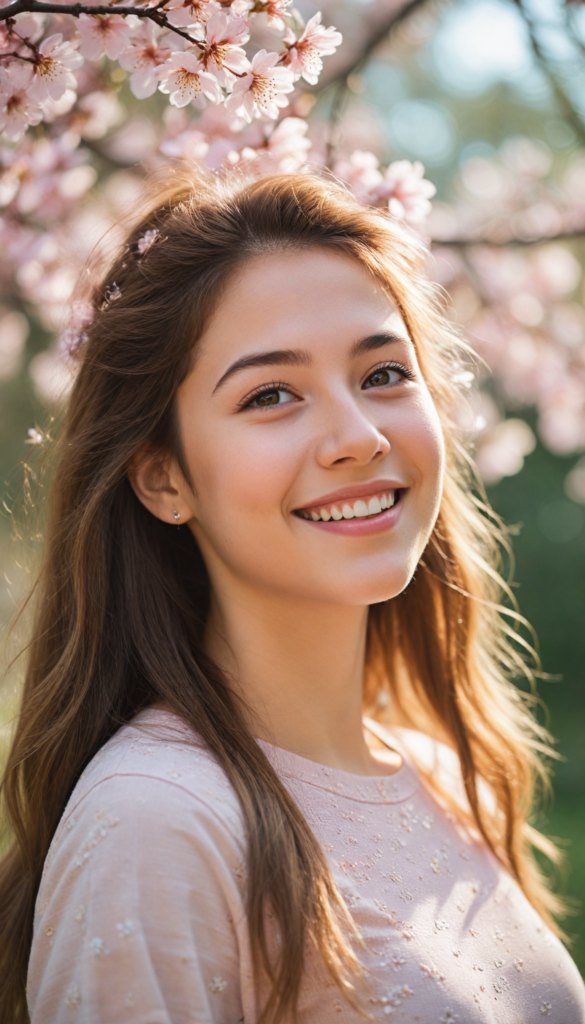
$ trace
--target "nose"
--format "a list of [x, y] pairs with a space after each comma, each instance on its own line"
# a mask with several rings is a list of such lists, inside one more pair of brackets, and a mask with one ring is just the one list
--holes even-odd
[[321, 437], [317, 450], [317, 462], [324, 468], [353, 463], [357, 465], [366, 466], [375, 460], [378, 461], [391, 451], [391, 445], [388, 439], [363, 412], [355, 401], [350, 399], [343, 402], [331, 403], [325, 412]]

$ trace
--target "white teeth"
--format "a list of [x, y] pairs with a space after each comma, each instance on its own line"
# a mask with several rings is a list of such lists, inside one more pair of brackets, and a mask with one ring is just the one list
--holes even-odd
[[322, 521], [327, 522], [332, 519], [338, 521], [343, 519], [350, 520], [355, 517], [362, 518], [379, 514], [384, 510], [392, 508], [397, 498], [397, 492], [392, 490], [372, 497], [367, 501], [358, 498], [352, 505], [348, 503], [343, 504], [341, 510], [337, 505], [333, 505], [330, 510], [322, 508], [318, 511], [314, 510], [301, 510], [300, 514], [303, 518], [317, 522]]
[[380, 513], [382, 510], [382, 506], [380, 502], [377, 497], [372, 497], [368, 503], [368, 514], [371, 515]]

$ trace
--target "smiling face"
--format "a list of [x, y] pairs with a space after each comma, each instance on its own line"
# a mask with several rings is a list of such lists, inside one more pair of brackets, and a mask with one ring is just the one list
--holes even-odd
[[282, 252], [252, 259], [228, 286], [200, 342], [194, 368], [178, 390], [177, 405], [183, 448], [196, 494], [184, 484], [178, 487], [183, 521], [189, 518], [215, 587], [228, 585], [230, 577], [247, 586], [314, 601], [362, 607], [398, 595], [410, 580], [428, 540], [439, 509], [443, 469], [443, 437], [437, 413], [418, 366], [415, 351], [402, 320], [378, 282], [356, 260], [322, 250]]

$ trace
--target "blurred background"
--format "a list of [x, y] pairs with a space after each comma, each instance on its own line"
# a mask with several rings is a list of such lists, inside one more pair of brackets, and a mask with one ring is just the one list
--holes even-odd
[[[312, 149], [306, 157], [364, 183], [369, 170], [398, 160], [421, 161], [438, 192], [422, 232], [433, 245], [428, 270], [445, 289], [445, 303], [481, 360], [461, 417], [495, 509], [515, 531], [515, 590], [519, 605], [536, 630], [545, 677], [537, 685], [562, 757], [554, 769], [554, 799], [539, 822], [546, 833], [562, 840], [569, 867], [558, 883], [575, 905], [565, 929], [575, 937], [571, 952], [585, 975], [585, 916], [577, 901], [585, 896], [585, 292], [582, 271], [585, 248], [585, 5], [577, 0], [412, 0], [408, 3], [329, 0], [318, 4], [296, 4], [305, 20], [320, 8], [325, 25], [335, 24], [345, 39], [314, 88], [303, 83], [285, 114], [308, 119]], [[171, 107], [159, 93], [140, 102], [130, 93], [127, 71], [104, 59], [87, 72], [76, 105], [55, 104], [52, 120], [19, 149], [0, 139], [0, 206], [4, 214], [0, 237], [0, 481], [4, 508], [0, 521], [0, 615], [5, 629], [30, 580], [23, 543], [16, 540], [10, 514], [22, 493], [31, 454], [46, 441], [71, 373], [58, 341], [79, 268], [98, 239], [140, 191], [143, 176], [166, 156], [212, 161], [209, 150], [198, 152], [204, 138], [225, 143], [222, 152], [243, 152], [233, 125], [209, 114]], [[0, 690], [0, 721], [4, 740], [18, 702], [18, 668], [7, 673]]]

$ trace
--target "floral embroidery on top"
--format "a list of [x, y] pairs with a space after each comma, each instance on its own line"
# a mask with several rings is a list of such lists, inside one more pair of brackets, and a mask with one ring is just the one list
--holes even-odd
[[89, 947], [91, 951], [94, 956], [99, 956], [103, 954], [108, 954], [109, 950], [105, 948], [105, 944], [103, 939], [99, 937], [95, 937], [89, 942]]
[[66, 1003], [67, 1007], [71, 1008], [75, 1008], [79, 1005], [80, 997], [79, 990], [77, 984], [72, 984], [68, 989], [66, 993]]
[[89, 859], [94, 849], [108, 834], [108, 830], [116, 826], [120, 820], [108, 815], [107, 816], [103, 810], [98, 812], [95, 816], [99, 823], [95, 827], [91, 829], [86, 841], [75, 860], [75, 864], [80, 868]]
[[[106, 747], [86, 769], [47, 863], [38, 902], [29, 993], [37, 1019], [54, 1020], [54, 1004], [45, 1003], [57, 976], [63, 1024], [82, 1024], [96, 1016], [95, 994], [98, 990], [112, 1021], [160, 1019], [176, 1004], [175, 1016], [208, 1018], [210, 1001], [232, 1022], [252, 1017], [247, 975], [239, 961], [245, 917], [245, 839], [237, 801], [221, 771], [200, 746], [159, 741], [149, 730], [147, 743], [134, 727], [124, 727], [110, 741], [114, 759], [108, 759]], [[420, 1021], [429, 1024], [480, 1024], [488, 1019], [533, 1021], [542, 1016], [553, 1024], [579, 1024], [584, 1005], [569, 956], [528, 906], [509, 876], [485, 856], [481, 844], [446, 814], [409, 772], [408, 761], [394, 779], [354, 778], [278, 752], [285, 765], [283, 780], [317, 835], [344, 900], [364, 937], [363, 970], [371, 985], [371, 1012], [374, 1020]], [[323, 1024], [359, 1024], [359, 1018], [311, 965], [309, 1003], [300, 1006], [318, 1005]], [[157, 971], [157, 958], [169, 957], [167, 916], [177, 968], [170, 980]], [[198, 859], [197, 850], [211, 839], [215, 856]], [[274, 918], [268, 930], [276, 949], [277, 929]], [[136, 887], [128, 882], [135, 871], [143, 872]], [[68, 887], [62, 885], [64, 863], [69, 874]], [[53, 972], [49, 986], [43, 980], [44, 971]]]

